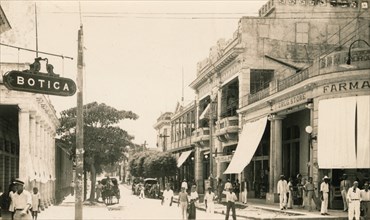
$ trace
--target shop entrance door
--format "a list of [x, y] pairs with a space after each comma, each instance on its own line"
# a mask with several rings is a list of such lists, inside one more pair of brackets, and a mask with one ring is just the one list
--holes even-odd
[[299, 127], [297, 126], [293, 126], [285, 129], [283, 135], [283, 153], [282, 151], [283, 158], [282, 156], [283, 164], [283, 173], [287, 178], [291, 177], [295, 178], [299, 172], [300, 168], [299, 166], [300, 156], [300, 134]]

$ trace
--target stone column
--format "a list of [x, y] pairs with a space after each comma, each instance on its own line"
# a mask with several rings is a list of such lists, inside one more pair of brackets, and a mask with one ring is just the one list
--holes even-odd
[[35, 161], [36, 143], [36, 113], [34, 112], [30, 112], [30, 154], [29, 158], [31, 161], [30, 166], [31, 164], [30, 171], [30, 182], [31, 182], [30, 186], [30, 190], [32, 190], [33, 187], [36, 187], [35, 174], [36, 170], [35, 167], [36, 159]]
[[19, 111], [18, 115], [19, 119], [19, 143], [20, 147], [19, 158], [19, 178], [23, 179], [24, 181], [28, 182], [29, 171], [28, 168], [29, 153], [30, 141], [29, 143], [30, 137], [30, 114], [28, 109], [24, 108], [23, 108]]
[[47, 193], [44, 180], [45, 176], [45, 165], [44, 161], [45, 155], [45, 130], [44, 130], [46, 125], [45, 121], [41, 119], [40, 122], [40, 131], [39, 154], [39, 159], [40, 183], [40, 187], [41, 203], [40, 205], [42, 210], [44, 210], [47, 205], [45, 202], [46, 195]]
[[56, 150], [55, 135], [55, 130], [52, 130], [51, 135], [51, 167], [52, 185], [52, 202], [54, 205], [56, 200], [55, 183], [56, 178], [55, 171], [55, 154]]
[[269, 119], [271, 123], [270, 130], [271, 128], [270, 137], [270, 163], [269, 186], [269, 192], [266, 196], [266, 201], [269, 203], [273, 203], [278, 201], [277, 190], [276, 186], [279, 179], [279, 177], [282, 173], [282, 121], [284, 117], [280, 116], [272, 115]]

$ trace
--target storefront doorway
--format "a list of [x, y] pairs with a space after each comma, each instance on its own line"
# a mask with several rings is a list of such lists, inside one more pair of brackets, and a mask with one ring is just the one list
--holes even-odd
[[287, 178], [292, 177], [292, 178], [297, 176], [300, 172], [300, 128], [296, 125], [285, 128], [283, 132], [283, 159], [282, 157], [283, 163], [283, 173]]

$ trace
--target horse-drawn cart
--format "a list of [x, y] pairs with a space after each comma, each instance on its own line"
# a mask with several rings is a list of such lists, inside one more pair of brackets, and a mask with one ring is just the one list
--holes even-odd
[[114, 204], [113, 199], [114, 197], [115, 199], [115, 203], [119, 203], [120, 196], [120, 192], [118, 182], [119, 181], [115, 178], [110, 178], [109, 177], [102, 179], [101, 182], [103, 186], [102, 189], [102, 198], [105, 204], [110, 205]]

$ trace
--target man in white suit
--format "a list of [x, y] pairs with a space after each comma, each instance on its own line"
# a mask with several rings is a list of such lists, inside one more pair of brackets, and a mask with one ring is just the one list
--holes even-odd
[[284, 175], [280, 175], [280, 179], [277, 184], [277, 192], [279, 196], [280, 210], [286, 209], [287, 199], [288, 186], [287, 182], [284, 178]]

